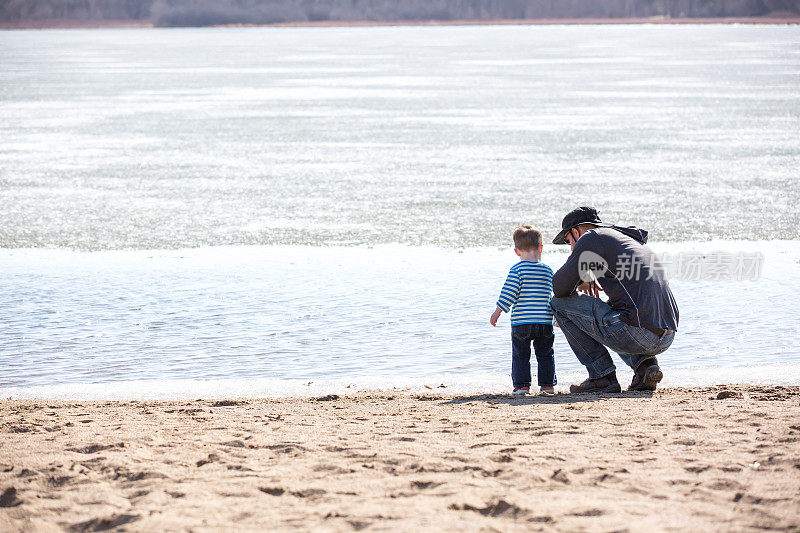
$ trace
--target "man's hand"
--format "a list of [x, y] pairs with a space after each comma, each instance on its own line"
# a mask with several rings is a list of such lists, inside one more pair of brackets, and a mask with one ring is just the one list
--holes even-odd
[[492, 314], [489, 321], [492, 326], [496, 327], [497, 325], [497, 321], [499, 318], [502, 311], [498, 306]]
[[599, 297], [599, 292], [603, 291], [596, 282], [592, 281], [578, 285], [577, 290], [580, 292], [596, 298]]

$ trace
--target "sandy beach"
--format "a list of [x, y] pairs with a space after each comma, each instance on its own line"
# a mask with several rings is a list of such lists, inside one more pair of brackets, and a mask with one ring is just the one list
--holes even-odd
[[420, 395], [404, 391], [307, 398], [232, 400], [199, 399], [187, 402], [0, 402], [0, 531], [194, 530], [450, 530], [488, 531], [541, 530], [575, 531], [694, 530], [719, 531], [762, 529], [800, 530], [800, 387], [712, 387], [604, 396], [559, 394], [554, 397]]

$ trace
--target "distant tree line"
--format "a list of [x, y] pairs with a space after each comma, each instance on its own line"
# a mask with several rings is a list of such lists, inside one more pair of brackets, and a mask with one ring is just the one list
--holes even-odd
[[93, 21], [112, 20], [151, 22], [159, 26], [202, 26], [228, 24], [261, 24], [316, 21], [342, 21], [477, 20], [504, 19], [663, 17], [734, 17], [800, 13], [800, 0], [0, 0], [0, 21], [27, 21], [60, 19]]
[[154, 0], [0, 0], [0, 21], [26, 21], [63, 19], [68, 20], [111, 20], [144, 21], [151, 20]]

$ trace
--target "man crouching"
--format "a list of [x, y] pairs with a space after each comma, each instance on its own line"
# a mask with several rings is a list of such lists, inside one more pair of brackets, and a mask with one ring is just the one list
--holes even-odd
[[[557, 322], [578, 359], [588, 370], [589, 377], [581, 384], [571, 386], [571, 392], [620, 392], [621, 388], [616, 376], [615, 367], [607, 347], [618, 353], [621, 359], [634, 370], [634, 376], [628, 390], [655, 390], [663, 376], [655, 356], [663, 352], [672, 344], [679, 319], [678, 308], [663, 270], [651, 249], [647, 245], [647, 232], [634, 227], [619, 227], [602, 222], [593, 207], [579, 207], [567, 214], [562, 221], [562, 231], [553, 239], [553, 244], [570, 244], [572, 251], [565, 263], [554, 275], [551, 306]], [[597, 297], [601, 289], [608, 297], [607, 303]]]

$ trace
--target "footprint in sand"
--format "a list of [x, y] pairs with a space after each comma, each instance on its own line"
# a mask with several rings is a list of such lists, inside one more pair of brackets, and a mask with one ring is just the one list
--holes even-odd
[[570, 482], [569, 478], [568, 477], [561, 469], [556, 469], [551, 476], [551, 479], [565, 484], [569, 484]]
[[111, 467], [112, 473], [110, 474], [113, 480], [121, 480], [130, 482], [134, 482], [149, 479], [166, 479], [167, 476], [158, 472], [144, 471], [131, 471], [124, 467], [120, 467]]
[[120, 442], [121, 443], [105, 444], [93, 444], [81, 447], [76, 447], [66, 448], [66, 450], [83, 454], [93, 454], [102, 451], [116, 449], [120, 449], [125, 447], [124, 443]]
[[618, 482], [622, 480], [618, 477], [613, 474], [605, 473], [597, 477], [595, 480], [596, 483], [614, 482]]
[[243, 465], [228, 465], [227, 468], [229, 470], [234, 470], [244, 472], [253, 472], [254, 470], [250, 468]]
[[734, 480], [726, 479], [719, 479], [714, 482], [708, 485], [708, 487], [714, 490], [728, 491], [729, 490], [743, 490], [747, 488], [740, 483]]
[[201, 467], [207, 464], [214, 462], [219, 461], [219, 456], [216, 454], [211, 453], [213, 454], [209, 454], [207, 458], [197, 461], [196, 465], [197, 467]]
[[422, 490], [435, 488], [444, 484], [440, 482], [426, 481], [412, 481], [411, 486], [416, 489]]
[[309, 450], [302, 446], [296, 444], [286, 443], [288, 444], [267, 445], [262, 447], [272, 451], [279, 454], [290, 454], [294, 456], [300, 455]]
[[102, 518], [95, 518], [87, 521], [74, 524], [69, 527], [70, 531], [78, 532], [93, 531], [100, 531], [113, 529], [140, 519], [140, 515], [125, 514]]
[[571, 516], [582, 517], [596, 517], [604, 515], [605, 513], [602, 509], [593, 508], [588, 510], [572, 513], [571, 512]]
[[17, 491], [15, 487], [10, 487], [3, 491], [0, 495], [0, 508], [4, 508], [15, 507], [23, 503], [21, 499], [17, 495]]
[[485, 516], [494, 517], [504, 517], [517, 519], [530, 513], [529, 511], [499, 498], [496, 502], [490, 503], [483, 507], [478, 507], [468, 504], [458, 505], [453, 503], [449, 508], [452, 510], [458, 510], [473, 511]]
[[298, 491], [294, 491], [289, 494], [299, 498], [305, 498], [314, 499], [326, 495], [327, 491], [320, 489], [305, 489]]
[[313, 467], [312, 470], [315, 472], [326, 472], [332, 474], [343, 474], [355, 472], [353, 469], [346, 469], [335, 465], [327, 464], [320, 464]]
[[240, 440], [232, 440], [230, 441], [220, 443], [221, 445], [230, 447], [239, 448], [244, 448], [248, 446], [242, 441]]
[[46, 481], [49, 486], [55, 488], [61, 487], [67, 484], [75, 478], [71, 476], [51, 476]]

